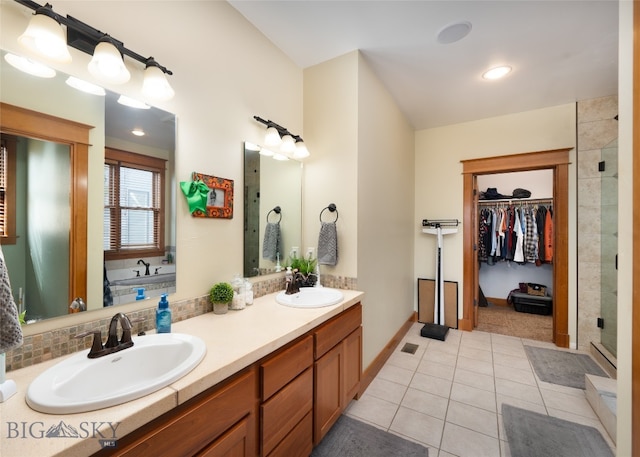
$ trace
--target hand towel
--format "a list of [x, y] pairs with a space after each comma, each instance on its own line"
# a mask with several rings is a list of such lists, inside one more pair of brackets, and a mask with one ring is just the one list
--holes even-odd
[[112, 292], [110, 288], [110, 281], [108, 280], [106, 267], [106, 263], [103, 263], [103, 307], [113, 306], [113, 297]]
[[275, 262], [277, 259], [277, 254], [280, 248], [280, 226], [279, 222], [275, 223], [268, 222], [266, 225], [265, 230], [263, 245], [263, 258]]
[[0, 353], [16, 348], [22, 345], [23, 341], [22, 329], [19, 322], [18, 313], [12, 293], [10, 283], [9, 274], [5, 262], [1, 247], [0, 248]]
[[318, 264], [334, 266], [338, 263], [338, 254], [337, 231], [335, 222], [321, 222], [318, 245]]

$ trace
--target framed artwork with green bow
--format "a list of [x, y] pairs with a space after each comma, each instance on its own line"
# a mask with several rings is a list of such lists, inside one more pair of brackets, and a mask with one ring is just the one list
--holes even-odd
[[201, 173], [192, 172], [192, 182], [181, 182], [180, 186], [186, 198], [191, 213], [193, 217], [219, 218], [225, 218], [229, 219], [233, 218], [233, 201], [234, 181], [232, 180], [212, 176]]

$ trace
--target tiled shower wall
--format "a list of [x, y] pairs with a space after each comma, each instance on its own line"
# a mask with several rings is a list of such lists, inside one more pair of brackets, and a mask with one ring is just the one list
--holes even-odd
[[[607, 239], [612, 239], [612, 234], [602, 234], [602, 223], [608, 216], [602, 205], [602, 184], [603, 175], [598, 168], [599, 162], [603, 160], [603, 149], [612, 147], [618, 136], [618, 123], [614, 118], [618, 113], [618, 104], [617, 95], [595, 99], [582, 101], [577, 103], [577, 130], [578, 134], [577, 145], [577, 185], [578, 265], [578, 349], [588, 351], [592, 342], [601, 343], [601, 331], [597, 326], [597, 318], [602, 317], [601, 308], [602, 242]], [[605, 325], [618, 325], [611, 318]]]

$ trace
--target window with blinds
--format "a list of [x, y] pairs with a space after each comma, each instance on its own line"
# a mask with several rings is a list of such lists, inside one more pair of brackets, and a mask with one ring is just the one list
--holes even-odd
[[7, 148], [3, 140], [0, 145], [0, 236], [6, 236], [7, 232], [6, 227], [6, 197], [7, 179], [6, 175], [8, 154]]
[[165, 160], [106, 148], [104, 170], [104, 235], [103, 246], [107, 260], [145, 256], [164, 256], [164, 176]]

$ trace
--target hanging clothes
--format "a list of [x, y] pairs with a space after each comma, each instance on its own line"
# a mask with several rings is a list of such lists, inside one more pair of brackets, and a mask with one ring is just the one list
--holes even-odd
[[553, 260], [553, 228], [552, 209], [550, 206], [546, 214], [545, 224], [544, 239], [545, 251], [544, 258], [545, 262], [551, 263]]
[[515, 214], [515, 221], [514, 232], [516, 240], [513, 261], [520, 263], [524, 263], [524, 252], [523, 248], [524, 244], [524, 234], [522, 229], [521, 216], [521, 211], [517, 208], [514, 210]]

